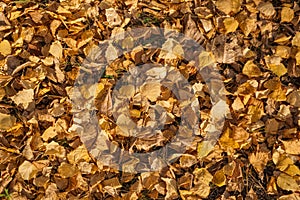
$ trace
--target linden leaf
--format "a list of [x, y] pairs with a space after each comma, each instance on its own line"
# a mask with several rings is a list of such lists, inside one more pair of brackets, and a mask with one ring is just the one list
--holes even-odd
[[11, 97], [11, 98], [17, 105], [21, 105], [25, 108], [23, 109], [27, 109], [30, 103], [33, 101], [34, 97], [34, 90], [32, 89], [25, 89], [23, 90], [18, 92], [15, 96]]
[[59, 173], [61, 177], [65, 178], [69, 178], [74, 176], [78, 171], [76, 167], [70, 164], [66, 163], [61, 163], [61, 164], [58, 168], [58, 173]]
[[0, 42], [0, 53], [4, 56], [10, 55], [12, 52], [11, 46], [8, 40], [4, 40]]
[[55, 58], [60, 59], [63, 57], [63, 49], [61, 43], [58, 41], [56, 41], [52, 43], [49, 50], [49, 53], [53, 55]]
[[243, 73], [244, 74], [248, 76], [249, 77], [258, 77], [262, 75], [262, 73], [258, 66], [255, 64], [254, 64], [253, 60], [250, 60], [249, 62], [248, 60], [244, 67], [242, 71]]
[[300, 155], [300, 140], [293, 140], [289, 141], [282, 141], [283, 144], [285, 148], [286, 153], [296, 155]]
[[294, 191], [299, 190], [299, 186], [295, 180], [294, 181], [293, 177], [283, 173], [281, 173], [277, 179], [277, 185], [284, 190]]
[[281, 13], [281, 22], [291, 22], [294, 17], [294, 10], [290, 8], [286, 7], [283, 7]]
[[235, 32], [238, 27], [239, 24], [238, 21], [237, 21], [232, 17], [228, 17], [230, 18], [226, 18], [223, 22], [225, 27], [226, 33], [226, 34], [231, 32]]
[[6, 131], [7, 130], [11, 128], [15, 125], [16, 121], [16, 118], [13, 116], [1, 113], [0, 114], [0, 130]]
[[29, 180], [35, 177], [38, 171], [37, 167], [33, 164], [27, 161], [24, 161], [19, 167], [18, 171], [23, 179], [25, 180]]
[[293, 38], [292, 43], [293, 46], [297, 46], [300, 47], [300, 32], [296, 32], [296, 34]]
[[287, 73], [287, 69], [285, 67], [281, 62], [279, 65], [273, 64], [269, 64], [269, 67], [271, 71], [275, 74], [280, 77]]
[[81, 161], [85, 161], [88, 162], [90, 161], [90, 157], [87, 150], [84, 146], [80, 146], [74, 150], [67, 155], [68, 160], [71, 164], [78, 163]]
[[212, 182], [217, 186], [220, 187], [224, 186], [226, 182], [226, 177], [223, 170], [220, 170], [218, 171], [214, 174]]

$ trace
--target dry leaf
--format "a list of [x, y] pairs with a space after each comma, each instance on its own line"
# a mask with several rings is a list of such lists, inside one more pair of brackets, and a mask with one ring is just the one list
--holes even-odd
[[231, 32], [235, 32], [238, 27], [239, 23], [232, 17], [228, 17], [230, 18], [225, 18], [225, 20], [223, 22], [225, 27], [226, 33], [226, 34]]
[[258, 77], [262, 75], [262, 73], [258, 66], [255, 64], [254, 64], [253, 60], [249, 60], [244, 66], [243, 71], [242, 70], [243, 74], [244, 74], [251, 78], [252, 77]]
[[266, 152], [258, 151], [256, 153], [252, 153], [249, 157], [249, 160], [250, 162], [258, 173], [260, 174], [264, 172], [263, 171], [269, 159], [269, 154]]
[[12, 128], [15, 124], [16, 122], [16, 118], [13, 116], [6, 114], [0, 113], [0, 131], [5, 131]]
[[221, 187], [225, 185], [226, 183], [226, 177], [223, 170], [220, 170], [216, 172], [213, 177], [212, 182], [219, 187]]
[[292, 44], [294, 46], [300, 47], [300, 32], [296, 32], [295, 36], [293, 37]]
[[283, 7], [281, 13], [281, 23], [284, 22], [291, 22], [294, 17], [294, 10], [290, 8], [286, 7]]
[[55, 57], [55, 58], [60, 59], [63, 57], [63, 48], [60, 42], [58, 41], [56, 41], [52, 43], [49, 50], [49, 53]]
[[0, 42], [0, 52], [3, 56], [7, 56], [11, 54], [12, 53], [12, 49], [9, 41], [8, 40], [4, 40]]
[[299, 186], [295, 180], [290, 176], [283, 173], [281, 173], [277, 179], [277, 185], [284, 190], [294, 191], [299, 190]]
[[84, 146], [80, 146], [74, 150], [67, 155], [68, 161], [72, 164], [76, 164], [82, 161], [90, 162], [88, 161], [90, 161], [90, 157], [87, 150]]
[[300, 140], [291, 140], [289, 141], [280, 141], [283, 143], [286, 153], [296, 155], [300, 155]]
[[32, 89], [25, 89], [20, 91], [14, 96], [10, 98], [18, 105], [21, 105], [25, 108], [23, 109], [27, 109], [29, 105], [34, 99], [34, 90]]
[[58, 168], [58, 172], [62, 178], [69, 178], [74, 176], [78, 171], [76, 167], [70, 164], [66, 163], [61, 163], [61, 164]]
[[23, 179], [25, 180], [29, 180], [35, 177], [38, 171], [38, 170], [35, 165], [27, 161], [24, 161], [19, 167], [18, 171]]

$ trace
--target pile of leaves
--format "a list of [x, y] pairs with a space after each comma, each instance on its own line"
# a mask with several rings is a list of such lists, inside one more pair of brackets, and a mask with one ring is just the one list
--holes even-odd
[[[91, 0], [51, 1], [44, 0], [32, 1], [26, 0], [12, 1], [2, 0], [0, 4], [0, 178], [0, 197], [6, 199], [187, 199], [300, 199], [300, 109], [300, 5], [298, 1], [282, 0], [267, 1], [259, 0], [162, 0], [158, 1], [142, 0], [111, 0], [95, 1]], [[192, 83], [199, 102], [201, 115], [200, 132], [190, 149], [171, 165], [156, 172], [126, 173], [107, 166], [102, 166], [81, 141], [78, 133], [81, 129], [72, 113], [72, 103], [70, 98], [78, 72], [84, 60], [92, 49], [98, 46], [100, 42], [120, 32], [137, 27], [159, 27], [178, 31], [195, 40], [205, 48], [212, 62], [216, 62], [226, 89], [226, 94], [229, 111], [221, 136], [211, 151], [205, 151], [203, 139], [211, 109], [210, 95], [203, 79], [197, 75], [197, 69], [178, 58], [169, 63]], [[140, 152], [147, 152], [164, 145], [170, 139], [177, 128], [177, 121], [181, 114], [176, 109], [179, 104], [174, 94], [160, 85], [141, 85], [139, 93], [131, 88], [119, 89], [127, 96], [142, 95], [147, 99], [140, 102], [134, 97], [129, 107], [130, 118], [137, 124], [150, 124], [153, 119], [166, 121], [167, 126], [160, 136], [161, 140], [131, 140], [128, 119], [120, 114], [118, 110], [111, 111], [111, 89], [123, 75], [140, 63], [149, 61], [165, 64], [159, 57], [159, 52], [138, 48], [131, 53], [123, 56], [111, 64], [97, 86], [98, 94], [90, 94], [88, 88], [82, 91], [86, 99], [95, 98], [98, 110], [99, 124], [112, 140], [122, 148]], [[155, 114], [162, 106], [166, 111], [165, 116], [159, 116]], [[145, 70], [145, 74], [163, 72], [160, 67], [154, 72], [149, 69]], [[113, 122], [113, 111], [120, 117]]]

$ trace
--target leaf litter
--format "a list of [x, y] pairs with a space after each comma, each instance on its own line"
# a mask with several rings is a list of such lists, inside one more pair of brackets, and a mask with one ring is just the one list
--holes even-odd
[[[299, 98], [300, 64], [300, 6], [298, 1], [224, 0], [185, 1], [181, 0], [143, 1], [132, 0], [120, 1], [71, 1], [4, 1], [0, 3], [0, 125], [0, 196], [15, 199], [278, 199], [300, 199], [300, 169]], [[78, 119], [72, 115], [70, 99], [75, 78], [81, 64], [88, 52], [110, 36], [128, 29], [145, 26], [157, 26], [182, 32], [200, 43], [207, 50], [199, 55], [200, 67], [216, 62], [226, 89], [226, 95], [230, 113], [218, 143], [214, 145], [203, 139], [209, 127], [208, 122], [212, 106], [206, 84], [197, 74], [191, 63], [182, 62], [182, 47], [174, 41], [167, 41], [159, 52], [140, 47], [118, 59], [117, 50], [112, 47], [106, 55], [108, 60], [114, 60], [99, 83], [76, 92], [84, 93], [82, 101], [89, 101], [94, 98], [99, 115], [99, 124], [109, 138], [123, 148], [132, 151], [147, 152], [164, 145], [172, 138], [177, 129], [180, 103], [169, 89], [154, 81], [143, 85], [139, 88], [130, 87], [120, 88], [121, 96], [132, 98], [129, 107], [129, 115], [121, 115], [114, 121], [113, 116], [111, 91], [117, 80], [134, 66], [148, 61], [173, 65], [192, 85], [200, 105], [200, 130], [192, 146], [173, 164], [158, 172], [134, 173], [136, 160], [126, 165], [133, 173], [123, 173], [99, 164], [77, 135], [83, 130]], [[130, 128], [139, 125], [150, 127], [157, 121], [164, 121], [167, 128], [155, 135], [144, 133], [136, 139], [130, 139]], [[144, 71], [148, 77], [169, 77], [172, 81], [171, 73], [160, 67]], [[110, 146], [103, 146], [91, 151], [115, 151]], [[132, 46], [132, 38], [124, 39], [124, 47]], [[97, 87], [97, 95], [90, 93], [89, 87]], [[153, 161], [153, 167], [161, 164]]]

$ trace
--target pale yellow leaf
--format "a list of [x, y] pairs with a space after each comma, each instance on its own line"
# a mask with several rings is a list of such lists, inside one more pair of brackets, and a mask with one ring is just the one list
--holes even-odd
[[61, 43], [58, 41], [56, 41], [52, 43], [49, 50], [49, 53], [52, 54], [55, 58], [60, 59], [62, 58], [63, 54], [63, 49]]
[[299, 186], [292, 176], [286, 175], [288, 174], [281, 173], [277, 179], [277, 185], [284, 190], [294, 191], [299, 190]]
[[296, 155], [300, 155], [300, 140], [292, 140], [288, 141], [282, 141], [283, 144], [285, 149], [286, 153]]
[[24, 161], [19, 167], [18, 171], [23, 179], [25, 180], [29, 180], [35, 177], [38, 171], [37, 167], [33, 164], [27, 161]]
[[18, 105], [21, 105], [26, 109], [33, 100], [34, 98], [34, 90], [32, 89], [25, 89], [20, 91], [14, 96], [10, 98]]

